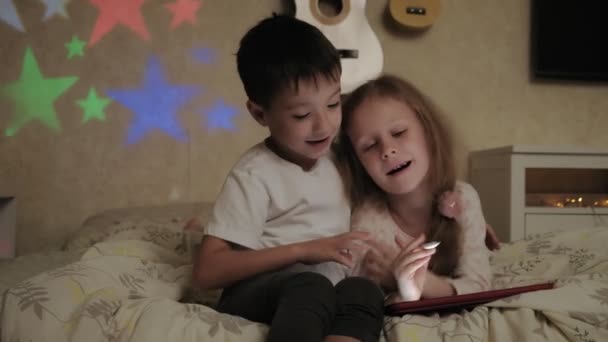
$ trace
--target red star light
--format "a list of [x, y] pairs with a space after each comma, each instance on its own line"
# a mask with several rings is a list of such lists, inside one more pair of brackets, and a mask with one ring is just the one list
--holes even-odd
[[195, 24], [196, 20], [196, 13], [201, 6], [201, 0], [176, 0], [176, 2], [165, 5], [167, 9], [171, 11], [173, 14], [171, 25], [171, 29], [174, 29], [181, 24], [187, 21], [192, 24]]
[[144, 22], [141, 10], [144, 0], [90, 0], [93, 5], [99, 9], [99, 15], [95, 24], [92, 35], [89, 42], [89, 47], [98, 42], [101, 38], [111, 31], [117, 24], [123, 24], [132, 30], [145, 40], [149, 39], [149, 34]]

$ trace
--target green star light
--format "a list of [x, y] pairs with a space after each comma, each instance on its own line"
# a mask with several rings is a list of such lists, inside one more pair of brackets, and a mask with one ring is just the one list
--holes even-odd
[[100, 121], [105, 121], [105, 117], [104, 108], [112, 101], [108, 98], [100, 97], [97, 96], [95, 88], [91, 88], [86, 99], [78, 100], [77, 102], [80, 107], [84, 109], [83, 124], [94, 118]]
[[34, 119], [38, 120], [50, 128], [56, 131], [60, 131], [60, 124], [56, 116], [54, 105], [54, 101], [73, 85], [79, 78], [74, 76], [51, 78], [45, 78], [41, 73], [37, 62], [31, 48], [27, 47], [25, 55], [21, 74], [19, 79], [0, 88], [0, 92], [14, 100], [15, 104], [15, 112], [11, 121], [5, 131], [5, 136], [14, 136], [21, 128]]
[[65, 44], [65, 46], [68, 51], [68, 59], [70, 59], [74, 56], [76, 55], [80, 56], [84, 56], [84, 47], [86, 44], [86, 42], [81, 40], [75, 35], [74, 35], [71, 41]]

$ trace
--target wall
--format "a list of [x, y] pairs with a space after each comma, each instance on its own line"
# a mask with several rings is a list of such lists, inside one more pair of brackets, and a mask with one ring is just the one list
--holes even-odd
[[[57, 10], [48, 19], [44, 18], [49, 9], [39, 0], [15, 0], [18, 17], [10, 15], [10, 1], [0, 9], [0, 83], [4, 95], [0, 99], [0, 192], [17, 195], [18, 201], [18, 253], [23, 254], [59, 244], [87, 216], [107, 208], [181, 201], [212, 200], [219, 190], [224, 176], [241, 152], [264, 137], [264, 132], [246, 113], [244, 95], [234, 66], [234, 57], [241, 35], [257, 21], [273, 12], [285, 13], [291, 10], [292, 1], [270, 0], [206, 0], [195, 13], [195, 22], [184, 21], [172, 28], [173, 13], [165, 6], [176, 1], [146, 1], [136, 13], [141, 13], [146, 32], [134, 21], [105, 30], [95, 26], [100, 20], [100, 11], [87, 0], [74, 0], [65, 7], [67, 18]], [[523, 0], [444, 0], [442, 14], [432, 28], [420, 34], [398, 29], [386, 14], [386, 1], [368, 1], [366, 14], [383, 47], [385, 70], [408, 78], [433, 97], [450, 118], [465, 151], [510, 144], [572, 144], [604, 146], [608, 143], [608, 96], [606, 84], [531, 81], [529, 74], [529, 0]], [[120, 98], [125, 90], [142, 88], [143, 76], [155, 70], [149, 56], [155, 56], [169, 84], [199, 88], [186, 102], [172, 107], [176, 125], [148, 131], [142, 136], [128, 139], [129, 130], [135, 131], [137, 115]], [[14, 132], [9, 129], [29, 108], [20, 108], [8, 94], [11, 85], [23, 78], [21, 73], [28, 46], [33, 53], [44, 78], [78, 77], [46, 110], [45, 120], [31, 120]], [[84, 122], [84, 110], [76, 102], [86, 98], [92, 86], [100, 98], [112, 100], [97, 117]], [[65, 45], [75, 36], [88, 43], [83, 56], [75, 55], [69, 58]], [[214, 123], [209, 120], [218, 101], [236, 114]], [[60, 127], [50, 124], [48, 108], [54, 108]], [[208, 59], [197, 59], [194, 53], [209, 52]], [[164, 104], [155, 97], [151, 100], [156, 108]], [[96, 33], [100, 39], [91, 44]]]

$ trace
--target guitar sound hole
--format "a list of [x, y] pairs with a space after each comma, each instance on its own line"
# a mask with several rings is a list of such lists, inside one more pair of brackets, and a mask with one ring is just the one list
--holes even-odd
[[423, 7], [408, 7], [406, 8], [406, 12], [407, 14], [420, 15], [425, 15], [426, 13], [426, 9]]
[[358, 58], [358, 50], [352, 49], [338, 49], [338, 53], [339, 51], [340, 58], [347, 59], [354, 59]]
[[343, 4], [341, 0], [318, 0], [318, 6], [320, 11], [324, 16], [329, 17], [335, 17], [337, 16], [342, 12], [343, 8]]

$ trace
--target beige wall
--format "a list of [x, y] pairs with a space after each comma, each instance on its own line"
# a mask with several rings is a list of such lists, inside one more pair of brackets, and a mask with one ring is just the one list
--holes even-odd
[[[67, 60], [63, 45], [75, 34], [85, 41], [90, 37], [98, 11], [85, 0], [73, 0], [67, 8], [70, 19], [54, 18], [43, 22], [44, 7], [38, 0], [19, 0], [17, 7], [27, 32], [18, 32], [0, 21], [0, 86], [18, 80], [26, 46], [32, 47], [44, 77], [79, 76], [79, 81], [54, 103], [63, 130], [58, 134], [37, 122], [30, 123], [12, 137], [0, 136], [0, 193], [16, 194], [18, 201], [18, 254], [24, 254], [59, 243], [87, 216], [106, 208], [163, 203], [172, 200], [183, 201], [212, 200], [220, 188], [225, 174], [241, 152], [264, 137], [264, 133], [244, 111], [245, 98], [235, 70], [234, 56], [240, 36], [253, 24], [273, 11], [286, 12], [290, 1], [270, 0], [206, 0], [198, 13], [196, 26], [185, 23], [174, 31], [169, 30], [171, 16], [162, 5], [167, 1], [146, 1], [142, 10], [151, 38], [144, 42], [124, 26], [116, 28], [95, 45], [86, 49], [84, 58]], [[572, 144], [604, 146], [608, 143], [608, 85], [564, 82], [532, 82], [528, 72], [529, 0], [443, 0], [443, 13], [431, 30], [416, 34], [396, 30], [385, 15], [386, 1], [369, 0], [366, 14], [383, 47], [385, 70], [407, 77], [432, 97], [450, 117], [465, 149], [470, 150], [509, 144]], [[82, 113], [74, 101], [84, 98], [92, 85], [101, 96], [106, 89], [138, 87], [149, 53], [159, 56], [170, 83], [191, 84], [203, 87], [205, 91], [180, 110], [178, 117], [189, 136], [188, 142], [179, 142], [161, 132], [150, 134], [136, 144], [126, 145], [125, 138], [133, 113], [115, 101], [106, 108], [106, 121], [81, 123]], [[211, 105], [217, 98], [241, 109], [235, 121], [238, 132], [208, 131], [198, 110]], [[203, 46], [214, 48], [217, 54], [217, 63], [211, 66], [194, 63], [187, 53], [190, 49]], [[0, 129], [5, 130], [14, 112], [14, 102], [3, 97], [0, 101]]]

